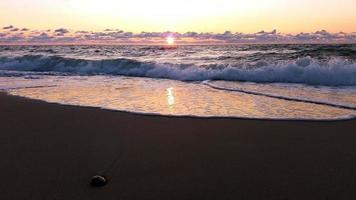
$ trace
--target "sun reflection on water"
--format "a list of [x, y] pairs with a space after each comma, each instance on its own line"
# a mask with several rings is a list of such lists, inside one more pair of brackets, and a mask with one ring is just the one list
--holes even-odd
[[170, 106], [174, 105], [175, 101], [174, 92], [174, 88], [172, 87], [170, 87], [166, 89], [167, 91], [167, 104]]
[[[218, 116], [259, 118], [308, 119], [336, 119], [350, 117], [356, 114], [354, 110], [341, 109], [328, 106], [292, 101], [288, 101], [280, 99], [212, 89], [206, 85], [161, 79], [157, 80], [142, 78], [128, 78], [114, 77], [110, 78], [101, 76], [95, 77], [73, 77], [51, 76], [44, 79], [24, 79], [20, 77], [14, 78], [15, 77], [0, 78], [0, 85], [3, 78], [8, 87], [13, 87], [20, 84], [39, 84], [54, 83], [58, 86], [52, 87], [46, 87], [20, 88], [10, 90], [10, 94], [64, 104], [90, 106], [123, 111], [169, 115]], [[333, 93], [327, 95], [322, 93], [323, 99], [337, 99], [333, 95], [338, 95], [339, 99], [347, 102], [351, 102], [345, 98], [355, 97], [354, 92], [346, 93]], [[302, 96], [312, 91], [314, 96], [322, 94], [316, 90], [303, 87], [303, 91], [295, 87], [293, 92]], [[234, 88], [230, 83], [224, 83], [226, 88]], [[275, 85], [270, 90], [281, 93]], [[248, 88], [253, 91], [258, 89], [252, 87]], [[269, 89], [263, 88], [261, 90], [267, 91]], [[283, 93], [288, 96], [292, 95]]]

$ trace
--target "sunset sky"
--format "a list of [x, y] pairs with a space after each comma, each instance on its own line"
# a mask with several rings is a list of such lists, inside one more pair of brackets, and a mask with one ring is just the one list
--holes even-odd
[[[0, 0], [0, 29], [0, 42], [4, 43], [16, 41], [37, 41], [59, 36], [61, 41], [64, 41], [64, 36], [69, 41], [100, 38], [112, 39], [114, 35], [104, 35], [100, 32], [106, 29], [117, 30], [123, 30], [129, 34], [114, 33], [115, 38], [141, 38], [146, 36], [129, 35], [144, 32], [162, 32], [169, 31], [183, 33], [190, 32], [216, 34], [221, 34], [227, 31], [234, 33], [251, 33], [255, 34], [263, 31], [272, 32], [273, 38], [268, 38], [268, 42], [278, 40], [276, 34], [283, 35], [290, 34], [298, 40], [306, 38], [313, 41], [319, 38], [323, 41], [330, 39], [330, 35], [324, 33], [315, 35], [295, 35], [302, 33], [313, 33], [325, 30], [329, 33], [338, 34], [333, 36], [337, 40], [348, 41], [356, 39], [356, 23], [355, 0], [193, 0], [180, 0], [174, 1], [160, 0], [37, 0]], [[204, 35], [199, 35], [200, 40], [203, 36], [204, 40], [215, 41], [224, 38], [232, 38], [226, 36], [214, 38]], [[254, 41], [254, 35], [239, 36], [240, 41]], [[74, 34], [78, 31], [90, 31], [92, 35], [83, 35]], [[295, 39], [289, 37], [284, 41], [291, 41]], [[349, 34], [340, 36], [340, 32]], [[17, 31], [24, 29], [21, 33]], [[26, 31], [27, 29], [33, 32]]]
[[237, 32], [257, 32], [255, 31], [277, 29], [282, 32], [288, 33], [309, 32], [323, 29], [333, 32], [341, 31], [356, 32], [356, 23], [355, 0], [193, 0], [180, 0], [174, 1], [164, 0], [42, 0], [0, 0], [0, 26], [12, 25], [36, 29], [45, 29], [63, 27], [79, 30], [91, 30], [95, 31], [107, 28], [117, 28], [132, 32], [151, 31], [173, 31], [184, 32], [188, 31], [205, 32], [222, 32], [226, 30]]

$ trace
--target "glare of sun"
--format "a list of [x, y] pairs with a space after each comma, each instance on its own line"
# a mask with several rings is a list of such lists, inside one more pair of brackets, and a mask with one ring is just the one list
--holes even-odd
[[168, 45], [173, 45], [175, 43], [175, 39], [172, 37], [170, 36], [166, 38], [166, 41]]

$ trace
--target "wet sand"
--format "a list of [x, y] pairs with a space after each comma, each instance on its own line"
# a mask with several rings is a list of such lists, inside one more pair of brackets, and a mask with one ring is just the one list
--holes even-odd
[[[0, 93], [0, 156], [1, 160], [0, 200], [27, 199], [66, 199], [156, 199], [235, 199], [356, 199], [356, 120], [331, 122], [283, 121], [263, 120], [198, 118], [153, 116], [141, 115], [90, 108], [58, 105], [7, 95]], [[96, 174], [108, 176], [109, 184], [101, 188], [94, 188], [89, 185], [90, 177]]]

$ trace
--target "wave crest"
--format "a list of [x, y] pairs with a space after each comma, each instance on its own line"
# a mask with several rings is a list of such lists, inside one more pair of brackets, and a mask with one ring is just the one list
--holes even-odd
[[280, 61], [272, 64], [264, 61], [259, 61], [253, 65], [244, 63], [212, 65], [202, 66], [197, 65], [144, 62], [125, 58], [114, 59], [94, 60], [67, 58], [55, 56], [27, 55], [18, 57], [0, 57], [0, 70], [23, 71], [46, 72], [56, 72], [67, 73], [77, 75], [116, 75], [170, 79], [186, 81], [220, 80], [233, 81], [241, 81], [271, 83], [275, 82], [286, 83], [296, 83], [314, 85], [339, 86], [352, 86], [356, 85], [356, 63], [341, 59], [333, 59], [328, 61], [320, 62], [309, 57], [300, 58], [293, 61]]

